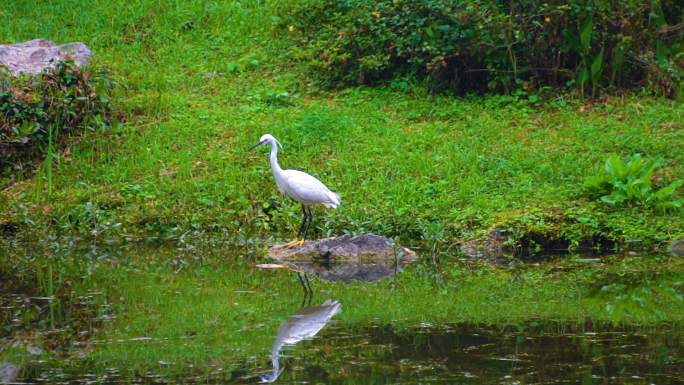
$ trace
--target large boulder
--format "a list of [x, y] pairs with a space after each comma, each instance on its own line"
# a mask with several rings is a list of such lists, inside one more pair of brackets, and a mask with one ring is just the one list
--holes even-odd
[[70, 43], [58, 46], [54, 42], [43, 39], [38, 39], [20, 43], [5, 45], [0, 45], [0, 66], [7, 66], [13, 76], [17, 76], [21, 73], [37, 74], [41, 73], [44, 68], [53, 67], [60, 61], [64, 59], [68, 56], [72, 58], [77, 66], [81, 66], [87, 63], [93, 55], [89, 48], [85, 44], [78, 42]]
[[337, 259], [352, 260], [365, 258], [382, 259], [394, 259], [401, 251], [403, 254], [402, 259], [416, 259], [416, 254], [411, 250], [399, 245], [393, 245], [393, 241], [388, 238], [369, 233], [352, 238], [347, 235], [322, 239], [318, 240], [308, 241], [302, 246], [295, 246], [291, 248], [278, 245], [274, 246], [269, 249], [269, 255], [274, 258], [279, 260], [296, 259]]

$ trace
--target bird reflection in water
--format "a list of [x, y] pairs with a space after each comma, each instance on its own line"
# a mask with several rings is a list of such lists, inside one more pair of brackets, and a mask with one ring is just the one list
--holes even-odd
[[260, 376], [263, 382], [274, 382], [279, 376], [284, 368], [280, 368], [279, 360], [280, 354], [280, 350], [286, 345], [293, 345], [303, 340], [312, 338], [329, 322], [332, 317], [341, 311], [341, 304], [337, 301], [332, 301], [329, 299], [319, 306], [310, 306], [311, 299], [309, 299], [309, 304], [295, 311], [293, 316], [282, 322], [278, 330], [276, 338], [271, 355], [273, 367], [272, 373]]

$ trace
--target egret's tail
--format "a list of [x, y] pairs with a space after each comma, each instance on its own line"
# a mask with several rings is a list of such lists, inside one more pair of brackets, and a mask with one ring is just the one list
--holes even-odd
[[339, 313], [341, 309], [341, 304], [337, 301], [332, 302], [329, 298], [326, 302], [321, 305], [321, 307], [327, 307], [327, 311], [328, 319], [329, 319], [333, 316]]
[[340, 204], [341, 202], [339, 194], [333, 192], [329, 190], [327, 192], [327, 196], [329, 200], [328, 202], [323, 203], [325, 207], [331, 208], [337, 208]]

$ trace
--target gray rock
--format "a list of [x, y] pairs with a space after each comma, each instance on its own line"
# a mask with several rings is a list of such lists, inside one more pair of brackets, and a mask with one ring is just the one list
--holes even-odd
[[671, 253], [676, 256], [683, 257], [684, 257], [684, 240], [676, 240], [672, 242], [671, 243], [669, 247]]
[[0, 362], [0, 384], [16, 383], [19, 375], [20, 368], [13, 364], [6, 362]]
[[489, 233], [486, 240], [474, 240], [466, 242], [461, 245], [462, 250], [466, 256], [474, 258], [482, 258], [493, 264], [498, 266], [507, 264], [511, 261], [503, 254], [507, 251], [504, 242], [508, 240], [508, 236], [502, 228], [494, 228]]
[[403, 252], [402, 259], [416, 259], [415, 252], [397, 244], [395, 250], [387, 244], [393, 242], [388, 238], [370, 233], [351, 238], [347, 235], [322, 239], [318, 240], [308, 241], [302, 246], [295, 246], [292, 248], [283, 248], [278, 245], [274, 246], [269, 249], [269, 255], [274, 258], [279, 260], [288, 259], [314, 259], [318, 258], [331, 259], [339, 259], [352, 260], [364, 258], [385, 259], [395, 259], [395, 253]]
[[[0, 45], [0, 66], [4, 66], [8, 67], [10, 72], [13, 76], [17, 76], [21, 73], [38, 74], [45, 68], [50, 67], [54, 67], [60, 60], [64, 59], [68, 56], [74, 59], [75, 63], [79, 67], [87, 63], [93, 55], [89, 48], [85, 44], [78, 42], [70, 43], [58, 46], [53, 42], [43, 39], [37, 39], [25, 42], [7, 45]], [[55, 60], [50, 64], [51, 58]]]

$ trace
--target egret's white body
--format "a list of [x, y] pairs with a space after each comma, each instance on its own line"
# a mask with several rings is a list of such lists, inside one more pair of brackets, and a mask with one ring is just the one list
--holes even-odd
[[284, 345], [293, 345], [303, 340], [312, 338], [330, 321], [332, 317], [340, 312], [341, 308], [341, 304], [337, 301], [332, 302], [329, 298], [326, 302], [319, 306], [303, 307], [297, 310], [292, 317], [282, 322], [278, 330], [271, 356], [273, 366], [273, 370], [271, 374], [262, 376], [262, 381], [268, 382], [272, 382], [276, 380], [282, 371], [279, 366], [279, 353]]
[[316, 178], [302, 171], [290, 169], [283, 170], [279, 165], [277, 159], [277, 155], [279, 142], [270, 134], [266, 134], [261, 137], [259, 142], [250, 149], [266, 143], [271, 144], [270, 164], [280, 193], [284, 195], [288, 195], [294, 200], [302, 204], [304, 215], [303, 223], [300, 229], [300, 233], [304, 230], [304, 240], [308, 231], [308, 224], [305, 230], [304, 225], [308, 215], [309, 221], [309, 226], [312, 219], [311, 210], [307, 216], [304, 205], [321, 204], [329, 208], [337, 208], [341, 203], [339, 195], [332, 191]]

